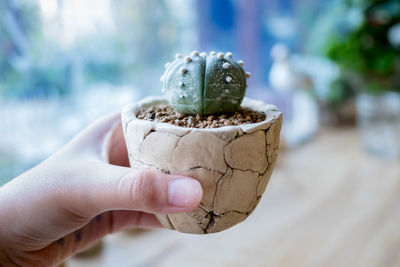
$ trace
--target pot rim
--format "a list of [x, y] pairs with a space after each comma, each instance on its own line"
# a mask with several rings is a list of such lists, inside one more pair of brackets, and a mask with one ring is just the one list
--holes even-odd
[[249, 108], [255, 111], [264, 113], [266, 117], [262, 122], [252, 123], [230, 126], [223, 126], [216, 128], [198, 128], [177, 126], [166, 122], [165, 123], [139, 119], [136, 115], [140, 108], [145, 107], [162, 104], [168, 104], [167, 98], [163, 96], [149, 96], [137, 102], [129, 104], [123, 107], [121, 115], [123, 121], [127, 124], [132, 121], [135, 121], [155, 126], [156, 124], [159, 131], [161, 128], [179, 130], [183, 132], [190, 131], [209, 131], [213, 132], [230, 131], [240, 129], [244, 132], [250, 133], [254, 131], [268, 128], [282, 113], [275, 105], [266, 104], [261, 101], [245, 97], [241, 105], [243, 107]]

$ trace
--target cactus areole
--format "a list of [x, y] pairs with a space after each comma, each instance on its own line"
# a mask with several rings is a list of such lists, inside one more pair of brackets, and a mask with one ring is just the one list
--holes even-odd
[[235, 61], [232, 57], [232, 53], [228, 52], [227, 54], [212, 52], [209, 55], [193, 51], [190, 56], [184, 56], [177, 54], [174, 61], [166, 64], [166, 70], [161, 79], [163, 83], [163, 92], [166, 96], [171, 106], [179, 113], [190, 115], [208, 115], [216, 113], [230, 113], [236, 111], [240, 106], [246, 91], [247, 85], [247, 78], [250, 77], [250, 73], [246, 73], [242, 67], [244, 61]]

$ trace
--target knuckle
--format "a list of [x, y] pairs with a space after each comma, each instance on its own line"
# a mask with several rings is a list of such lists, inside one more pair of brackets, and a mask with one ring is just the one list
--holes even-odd
[[156, 195], [154, 191], [155, 179], [154, 172], [146, 168], [145, 170], [138, 172], [133, 179], [131, 175], [126, 175], [121, 179], [120, 186], [120, 191], [123, 195], [127, 196], [129, 203], [134, 207], [141, 210], [154, 210], [156, 203]]
[[132, 188], [132, 192], [133, 198], [143, 209], [147, 210], [151, 210], [155, 207], [155, 203], [154, 184], [155, 186], [154, 179], [154, 175], [152, 171], [148, 169], [146, 169], [139, 173], [139, 174], [135, 180], [134, 187]]

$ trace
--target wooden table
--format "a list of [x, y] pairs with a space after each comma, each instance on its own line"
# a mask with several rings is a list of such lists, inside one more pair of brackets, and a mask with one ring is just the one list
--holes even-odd
[[100, 266], [278, 266], [360, 266], [364, 267], [373, 266], [400, 266], [400, 161], [396, 160], [388, 161], [364, 154], [355, 129], [323, 130], [316, 139], [299, 148], [281, 153], [278, 159], [278, 163], [265, 194], [253, 214], [244, 222], [222, 233], [204, 236], [189, 235], [167, 230], [157, 230], [142, 232], [136, 234], [120, 233], [107, 237], [103, 244], [103, 252], [95, 257], [84, 259], [72, 259], [67, 262], [68, 267]]

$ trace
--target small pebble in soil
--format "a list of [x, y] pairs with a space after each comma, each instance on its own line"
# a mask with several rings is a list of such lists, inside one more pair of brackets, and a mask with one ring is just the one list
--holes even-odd
[[173, 110], [169, 105], [164, 104], [162, 105], [149, 107], [140, 109], [137, 115], [138, 118], [141, 119], [165, 123], [169, 123], [177, 126], [195, 128], [216, 128], [226, 126], [233, 126], [260, 122], [266, 119], [263, 113], [254, 111], [250, 109], [240, 107], [237, 111], [229, 114], [217, 114], [206, 116], [202, 116], [198, 115], [194, 116], [181, 114]]

